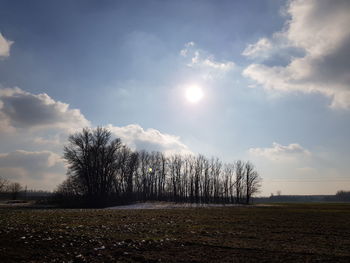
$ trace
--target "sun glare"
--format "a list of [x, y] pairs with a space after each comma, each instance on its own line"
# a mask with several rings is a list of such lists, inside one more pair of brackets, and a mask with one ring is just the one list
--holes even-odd
[[186, 98], [189, 102], [193, 103], [197, 103], [198, 102], [203, 98], [203, 92], [201, 88], [197, 86], [191, 86], [187, 88], [186, 93]]

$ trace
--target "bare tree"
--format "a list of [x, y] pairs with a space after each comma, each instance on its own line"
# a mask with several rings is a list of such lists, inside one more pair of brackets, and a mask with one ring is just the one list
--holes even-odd
[[225, 203], [229, 202], [230, 203], [234, 203], [234, 186], [235, 188], [234, 179], [234, 164], [225, 164], [223, 174], [223, 183], [222, 181], [223, 188], [223, 193], [224, 201]]
[[138, 164], [138, 153], [136, 152], [134, 152], [130, 154], [127, 165], [127, 177], [126, 198], [129, 200], [133, 200], [134, 179], [134, 178], [136, 175], [137, 168]]
[[235, 182], [236, 203], [240, 203], [242, 202], [244, 186], [244, 181], [243, 183], [244, 177], [244, 164], [241, 160], [237, 160], [239, 161], [236, 161], [235, 166], [236, 175]]
[[246, 203], [249, 204], [252, 196], [259, 191], [259, 189], [261, 185], [261, 179], [259, 175], [255, 170], [254, 166], [249, 162], [248, 161], [245, 165], [245, 183], [246, 199]]
[[7, 187], [8, 183], [9, 184], [8, 180], [2, 177], [0, 177], [0, 193], [5, 191]]
[[112, 140], [110, 132], [102, 127], [95, 129], [86, 129], [69, 137], [68, 144], [64, 149], [64, 157], [68, 164], [68, 179], [57, 188], [62, 196], [82, 196], [89, 202], [100, 201], [104, 204], [109, 200], [124, 202], [140, 200], [170, 200], [178, 202], [194, 202], [198, 203], [223, 202], [249, 203], [253, 195], [260, 189], [260, 177], [250, 162], [237, 161], [233, 164], [223, 164], [218, 158], [209, 159], [202, 155], [195, 156], [191, 155], [179, 155], [165, 156], [162, 152], [133, 151], [123, 145], [119, 139]]
[[203, 196], [201, 190], [201, 177], [203, 169], [203, 164], [205, 161], [205, 157], [202, 155], [198, 155], [195, 162], [194, 179], [194, 188], [195, 202], [198, 203], [201, 201], [201, 196]]
[[83, 196], [86, 190], [85, 188], [78, 179], [79, 178], [75, 177], [70, 176], [57, 187], [56, 192], [60, 193], [63, 197], [68, 198], [79, 196]]
[[116, 139], [112, 140], [110, 131], [104, 128], [97, 127], [99, 128], [93, 130], [86, 128], [81, 132], [71, 135], [68, 140], [69, 141], [68, 145], [64, 147], [64, 157], [67, 162], [71, 176], [78, 178], [86, 190], [84, 194], [91, 202], [95, 203], [101, 201], [105, 201], [112, 192], [115, 173], [119, 168], [118, 155], [122, 145], [120, 139]]
[[211, 164], [211, 168], [212, 188], [211, 186], [212, 193], [209, 195], [213, 197], [213, 201], [215, 202], [219, 202], [220, 198], [220, 195], [222, 198], [223, 190], [223, 184], [220, 179], [222, 164], [217, 157], [215, 160], [214, 158], [212, 158]]

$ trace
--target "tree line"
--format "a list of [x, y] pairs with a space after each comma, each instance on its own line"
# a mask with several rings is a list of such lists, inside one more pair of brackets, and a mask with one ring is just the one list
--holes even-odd
[[22, 185], [20, 183], [16, 182], [12, 182], [6, 179], [7, 178], [0, 177], [0, 197], [4, 196], [5, 197], [9, 197], [14, 200], [16, 200], [19, 196], [20, 193], [23, 189]]
[[230, 163], [223, 163], [217, 158], [207, 158], [202, 155], [183, 155], [175, 154], [168, 156], [161, 152], [133, 151], [122, 143], [120, 139], [113, 139], [110, 130], [99, 127], [95, 129], [86, 128], [79, 132], [69, 136], [68, 143], [64, 148], [64, 158], [68, 164], [67, 179], [59, 185], [56, 191], [58, 197], [69, 202], [76, 199], [89, 205], [104, 205], [108, 203], [126, 203], [136, 201], [146, 201], [150, 200], [201, 203], [250, 203], [252, 196], [259, 191], [261, 178], [251, 162], [237, 161]]

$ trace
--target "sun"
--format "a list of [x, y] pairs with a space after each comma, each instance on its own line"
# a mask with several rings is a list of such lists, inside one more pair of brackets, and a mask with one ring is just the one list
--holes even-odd
[[204, 94], [203, 93], [202, 89], [198, 86], [189, 86], [186, 90], [186, 91], [185, 95], [187, 100], [192, 103], [196, 103], [200, 101], [203, 97]]

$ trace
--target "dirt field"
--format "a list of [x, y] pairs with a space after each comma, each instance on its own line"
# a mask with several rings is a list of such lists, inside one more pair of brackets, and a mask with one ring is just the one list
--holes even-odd
[[0, 262], [7, 262], [350, 262], [350, 204], [299, 204], [297, 205], [261, 206], [253, 207], [227, 207], [127, 210], [65, 210], [51, 209], [51, 210], [7, 208], [0, 208]]
[[[243, 206], [245, 205], [235, 204], [206, 204], [188, 203], [184, 203], [164, 202], [143, 202], [139, 203], [134, 203], [136, 204], [117, 206], [105, 208], [108, 209], [124, 210], [145, 209], [169, 209], [188, 208], [201, 208], [220, 207], [224, 207]], [[260, 206], [263, 204], [260, 204], [256, 206]]]

